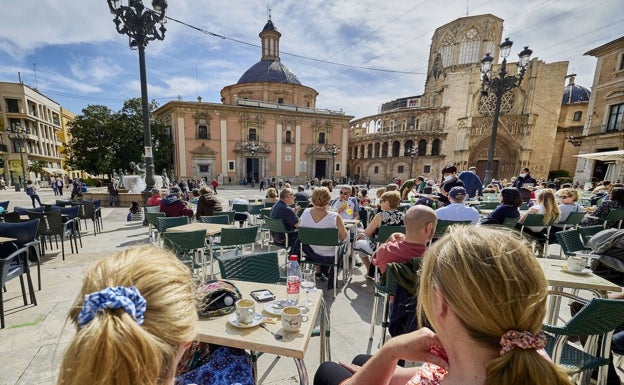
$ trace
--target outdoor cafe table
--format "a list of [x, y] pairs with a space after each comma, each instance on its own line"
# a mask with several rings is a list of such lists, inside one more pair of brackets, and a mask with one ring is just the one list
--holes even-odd
[[[326, 306], [323, 300], [321, 289], [309, 293], [309, 299], [312, 303], [307, 314], [308, 321], [302, 323], [302, 327], [298, 333], [286, 333], [282, 331], [280, 318], [262, 311], [266, 302], [256, 302], [256, 313], [262, 313], [263, 316], [277, 318], [275, 324], [265, 323], [266, 327], [274, 333], [279, 333], [283, 335], [282, 340], [276, 340], [270, 332], [258, 326], [247, 328], [239, 328], [230, 324], [228, 320], [234, 313], [211, 319], [199, 319], [198, 324], [198, 341], [271, 354], [293, 358], [299, 374], [299, 383], [304, 385], [309, 383], [308, 373], [304, 361], [317, 316], [320, 316], [320, 362], [331, 359], [329, 355], [329, 341], [325, 331], [329, 329], [329, 319]], [[250, 291], [268, 289], [275, 295], [277, 300], [286, 299], [286, 286], [230, 280], [242, 293], [243, 298], [253, 299], [250, 295]]]
[[[3, 243], [14, 242], [18, 240], [15, 238], [10, 237], [0, 236], [0, 243]], [[0, 289], [1, 291], [1, 287]]]
[[[210, 279], [214, 279], [213, 256], [213, 242], [210, 241], [210, 237], [220, 234], [223, 228], [236, 228], [236, 225], [231, 225], [208, 223], [196, 222], [187, 224], [173, 227], [167, 229], [167, 231], [172, 232], [186, 232], [202, 230], [206, 230], [206, 237], [209, 241], [210, 265]], [[206, 264], [205, 255], [202, 251], [201, 255], [202, 259], [201, 263], [202, 265], [202, 270], [205, 280], [205, 266]]]
[[[621, 292], [623, 288], [595, 274], [575, 274], [564, 271], [563, 267], [568, 263], [564, 260], [558, 260], [537, 258], [543, 270], [549, 286], [551, 286], [555, 292], [561, 292], [565, 288], [587, 290], [592, 292], [599, 297], [606, 298], [609, 292]], [[560, 298], [552, 298], [549, 306], [548, 323], [554, 324], [558, 311]]]

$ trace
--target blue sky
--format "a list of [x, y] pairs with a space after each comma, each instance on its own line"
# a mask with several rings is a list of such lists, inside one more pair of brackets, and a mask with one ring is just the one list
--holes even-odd
[[[281, 60], [304, 84], [318, 90], [317, 107], [343, 111], [358, 118], [376, 113], [381, 103], [401, 97], [423, 93], [431, 37], [437, 27], [463, 16], [491, 13], [505, 20], [505, 36], [514, 41], [513, 56], [528, 44], [534, 52], [533, 56], [547, 62], [570, 61], [568, 73], [577, 73], [576, 83], [591, 88], [596, 59], [582, 55], [589, 50], [622, 36], [624, 23], [620, 0], [368, 0], [310, 1], [281, 0], [169, 0], [168, 16], [227, 38], [214, 37], [172, 21], [168, 21], [165, 40], [151, 42], [146, 49], [146, 56], [149, 98], [157, 100], [160, 105], [175, 99], [194, 101], [200, 95], [205, 102], [220, 102], [220, 90], [227, 85], [235, 84], [243, 73], [260, 59], [259, 34], [267, 19], [267, 7], [271, 8], [272, 21], [282, 34], [280, 42]], [[140, 96], [138, 53], [129, 49], [127, 37], [117, 33], [105, 0], [2, 0], [2, 31], [0, 38], [0, 81], [18, 82], [18, 71], [25, 83], [39, 90], [76, 114], [90, 104], [105, 104], [117, 112], [126, 99]], [[307, 58], [319, 59], [340, 64], [321, 63]], [[367, 68], [349, 68], [341, 64]]]

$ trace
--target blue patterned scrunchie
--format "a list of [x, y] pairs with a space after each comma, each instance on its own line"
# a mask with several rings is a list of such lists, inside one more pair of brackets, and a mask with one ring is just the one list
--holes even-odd
[[77, 321], [79, 326], [82, 327], [89, 323], [99, 311], [106, 309], [116, 309], [121, 308], [135, 319], [138, 325], [142, 324], [144, 320], [143, 316], [146, 309], [147, 303], [137, 288], [133, 286], [129, 287], [118, 286], [116, 287], [111, 287], [86, 295], [80, 312]]

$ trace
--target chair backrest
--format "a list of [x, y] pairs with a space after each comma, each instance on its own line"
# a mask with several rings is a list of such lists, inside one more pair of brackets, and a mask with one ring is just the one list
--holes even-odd
[[523, 223], [523, 227], [530, 226], [541, 227], [545, 226], [544, 220], [544, 216], [543, 214], [531, 213], [526, 216], [524, 221]]
[[522, 202], [519, 208], [519, 210], [528, 210], [529, 207], [527, 202]]
[[603, 225], [594, 225], [592, 226], [579, 226], [577, 230], [578, 230], [581, 236], [582, 241], [585, 246], [591, 237], [604, 229]]
[[260, 217], [261, 219], [265, 219], [270, 217], [270, 215], [272, 208], [268, 208], [264, 207], [266, 208], [262, 208], [260, 212]]
[[518, 222], [519, 221], [519, 217], [511, 218], [513, 217], [505, 217], [501, 225], [502, 226], [504, 227], [513, 229]]
[[568, 215], [568, 216], [565, 221], [559, 223], [564, 225], [567, 227], [571, 226], [575, 227], [579, 225], [582, 220], [585, 216], [587, 212], [573, 212]]
[[2, 221], [6, 223], [17, 223], [21, 222], [20, 213], [16, 212], [5, 212], [1, 217]]
[[44, 208], [43, 206], [36, 208], [27, 208], [15, 206], [14, 208], [14, 212], [18, 212], [21, 215], [27, 215], [28, 212], [44, 212]]
[[80, 205], [79, 213], [78, 215], [80, 219], [92, 219], [94, 215], [95, 210], [94, 206], [94, 202], [92, 201], [83, 200], [83, 204]]
[[62, 213], [58, 210], [42, 213], [28, 211], [27, 213], [30, 219], [40, 219], [37, 234], [40, 235], [63, 235]]
[[581, 240], [580, 235], [577, 229], [558, 231], [555, 235], [560, 245], [562, 251], [565, 255], [570, 256], [575, 254], [575, 252], [584, 250], [586, 249]]
[[310, 201], [306, 201], [308, 200], [304, 201], [297, 201], [296, 204], [297, 205], [301, 207], [302, 209], [306, 208], [310, 205]]
[[217, 256], [217, 258], [222, 279], [230, 279], [270, 284], [285, 280], [280, 275], [280, 268], [277, 252], [262, 252], [242, 255]]
[[145, 206], [145, 213], [156, 213], [160, 212], [160, 206], [158, 205], [154, 206]]
[[[0, 258], [0, 290], [3, 290], [4, 285], [11, 279], [19, 277], [27, 271], [27, 267], [25, 263], [28, 256], [28, 247], [22, 247], [3, 258]], [[13, 263], [16, 261], [21, 263]]]
[[168, 228], [175, 227], [183, 225], [188, 224], [190, 221], [189, 217], [185, 216], [178, 217], [157, 217], [157, 228], [159, 233], [165, 233]]
[[146, 215], [146, 219], [147, 223], [153, 226], [157, 227], [157, 218], [161, 217], [162, 218], [166, 217], [166, 214], [161, 212], [147, 212]]
[[299, 239], [302, 245], [325, 246], [336, 246], [340, 245], [338, 234], [338, 229], [334, 228], [321, 228], [299, 227], [298, 232]]
[[471, 221], [458, 221], [440, 220], [440, 218], [437, 222], [434, 238], [438, 238], [442, 237], [445, 233], [449, 226], [454, 225], [460, 225], [464, 224], [466, 225], [471, 224]]
[[249, 213], [252, 215], [260, 215], [261, 211], [262, 210], [264, 206], [261, 204], [250, 204], [249, 209]]
[[565, 335], [579, 335], [584, 336], [606, 334], [622, 324], [622, 320], [624, 312], [624, 301], [615, 299], [594, 298], [570, 319], [561, 329]]
[[283, 219], [279, 218], [270, 218], [268, 217], [264, 219], [266, 225], [270, 231], [278, 233], [288, 233], [288, 231], [285, 226]]
[[166, 248], [171, 250], [175, 253], [186, 252], [197, 249], [202, 249], [205, 247], [206, 235], [206, 230], [193, 230], [195, 231], [167, 232], [163, 233], [163, 246]]
[[229, 219], [229, 224], [233, 224], [235, 215], [235, 211], [222, 211], [220, 212], [215, 212], [219, 215], [228, 215]]
[[214, 215], [212, 216], [200, 216], [200, 222], [203, 223], [224, 224], [230, 224], [229, 215]]
[[235, 212], [249, 212], [249, 205], [245, 204], [233, 204], [232, 206], [232, 210]]
[[383, 225], [379, 227], [379, 229], [376, 241], [381, 244], [382, 243], [386, 242], [390, 235], [394, 233], [401, 233], [405, 234], [405, 226], [394, 226]]
[[37, 230], [41, 219], [33, 219], [27, 221], [16, 223], [4, 223], [0, 222], [0, 236], [4, 236], [17, 239], [16, 243], [20, 247], [27, 243], [35, 240], [37, 236]]
[[264, 203], [264, 207], [267, 208], [272, 208], [273, 204], [274, 206], [276, 202], [266, 202], [266, 200]]
[[94, 210], [95, 208], [96, 210], [101, 208], [101, 199], [98, 199], [93, 201], [94, 206]]
[[232, 246], [248, 244], [254, 244], [258, 233], [258, 226], [248, 226], [250, 227], [236, 228], [223, 228], [221, 231], [221, 236], [220, 245], [223, 247], [228, 246]]
[[621, 228], [621, 223], [624, 219], [624, 210], [622, 209], [611, 209], [605, 218], [604, 225], [605, 229], [611, 222], [611, 226], [617, 228]]
[[8, 209], [8, 208], [10, 201], [0, 201], [0, 207], [2, 207], [6, 212]]
[[74, 219], [78, 217], [79, 213], [81, 207], [78, 205], [74, 205], [76, 206], [65, 207], [61, 207], [60, 210], [61, 214], [63, 214], [67, 215], [69, 219]]
[[500, 203], [497, 201], [483, 201], [478, 205], [478, 209], [492, 210], [497, 208]]

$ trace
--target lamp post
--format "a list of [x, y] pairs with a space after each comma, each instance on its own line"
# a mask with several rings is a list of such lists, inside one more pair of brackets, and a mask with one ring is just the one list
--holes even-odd
[[[144, 137], [144, 149], [146, 173], [145, 177], [146, 187], [143, 192], [144, 198], [148, 196], [155, 184], [153, 156], [149, 114], [145, 57], [145, 48], [150, 40], [164, 40], [166, 30], [164, 22], [167, 0], [152, 0], [152, 9], [147, 9], [141, 0], [128, 0], [128, 4], [124, 5], [122, 0], [107, 0], [111, 13], [115, 16], [114, 21], [117, 32], [128, 36], [130, 49], [138, 49], [140, 75], [143, 129]], [[160, 27], [156, 28], [159, 23]]]
[[[30, 134], [30, 130], [28, 127], [22, 128], [19, 122], [14, 124], [7, 128], [8, 133], [10, 138], [14, 140], [17, 144], [19, 148], [22, 170], [22, 179], [21, 183], [26, 183], [26, 168], [25, 164], [24, 155], [25, 150], [23, 147], [24, 142]], [[16, 191], [19, 191], [19, 186], [20, 185], [16, 186]]]
[[411, 157], [410, 166], [409, 178], [412, 179], [412, 174], [414, 158], [417, 153], [413, 146], [408, 150], [407, 154]]
[[260, 149], [260, 145], [256, 142], [254, 141], [250, 141], [245, 147], [246, 151], [249, 152], [251, 161], [252, 163], [252, 172], [251, 176], [252, 180], [251, 183], [252, 189], [255, 185], [255, 170], [254, 159], [253, 157], [258, 150]]
[[333, 144], [328, 150], [327, 148], [327, 153], [332, 156], [332, 160], [330, 176], [333, 183], [334, 180], [335, 166], [335, 159], [336, 155], [340, 153], [340, 148], [335, 145], [337, 144]]
[[508, 75], [507, 68], [507, 61], [513, 42], [506, 38], [504, 42], [500, 44], [500, 54], [503, 59], [498, 73], [498, 77], [494, 77], [492, 73], [492, 64], [494, 59], [487, 53], [485, 57], [481, 60], [482, 86], [482, 96], [486, 96], [491, 91], [495, 96], [495, 107], [486, 168], [486, 172], [483, 185], [487, 185], [492, 180], [493, 166], [493, 160], [495, 148], [498, 123], [500, 113], [502, 96], [508, 91], [520, 86], [532, 53], [527, 45], [519, 54], [518, 71], [518, 76]]

